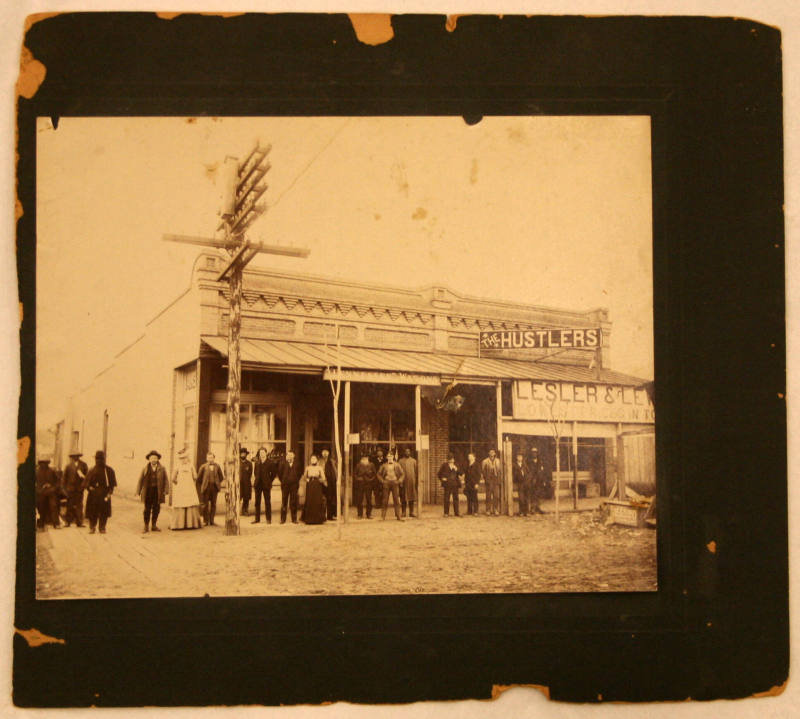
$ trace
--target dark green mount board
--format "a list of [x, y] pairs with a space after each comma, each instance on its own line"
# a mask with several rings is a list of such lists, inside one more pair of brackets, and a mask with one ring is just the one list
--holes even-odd
[[19, 468], [19, 511], [15, 626], [65, 640], [33, 647], [19, 632], [14, 639], [14, 701], [21, 706], [285, 704], [346, 700], [367, 703], [489, 698], [495, 685], [534, 684], [548, 687], [552, 699], [573, 701], [713, 699], [776, 691], [788, 676], [788, 606], [781, 62], [779, 30], [744, 20], [695, 18], [461, 17], [450, 33], [442, 16], [393, 16], [393, 39], [376, 47], [361, 43], [346, 15], [177, 16], [169, 21], [147, 13], [60, 14], [32, 24], [24, 45], [47, 72], [32, 98], [18, 98], [18, 193], [24, 212], [17, 224], [20, 299], [24, 306], [19, 437], [35, 435], [35, 170], [36, 116], [456, 115], [473, 122], [486, 115], [577, 114], [646, 114], [652, 117], [654, 289], [657, 425], [659, 592], [599, 594], [35, 601], [33, 452]]

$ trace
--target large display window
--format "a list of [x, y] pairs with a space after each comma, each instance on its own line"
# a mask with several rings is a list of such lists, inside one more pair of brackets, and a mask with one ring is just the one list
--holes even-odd
[[[288, 416], [288, 406], [284, 404], [278, 405], [243, 403], [240, 406], [240, 446], [245, 447], [254, 455], [260, 447], [264, 447], [269, 451], [284, 455], [286, 451]], [[221, 403], [213, 403], [211, 410], [211, 422], [209, 443], [210, 451], [214, 452], [218, 460], [224, 458], [226, 433], [226, 405]]]

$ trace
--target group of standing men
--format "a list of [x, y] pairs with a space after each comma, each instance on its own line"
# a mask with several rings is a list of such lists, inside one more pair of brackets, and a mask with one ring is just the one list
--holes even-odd
[[[107, 520], [111, 513], [110, 498], [117, 483], [114, 470], [106, 464], [104, 452], [98, 451], [95, 456], [95, 466], [90, 470], [79, 453], [70, 454], [70, 461], [60, 478], [49, 465], [49, 458], [40, 458], [36, 472], [38, 526], [43, 529], [47, 523], [60, 528], [60, 499], [66, 498], [65, 526], [84, 527], [84, 492], [88, 491], [85, 514], [93, 534], [97, 523], [101, 533], [105, 533]], [[419, 516], [414, 510], [418, 495], [418, 465], [407, 447], [403, 457], [396, 460], [393, 451], [386, 454], [379, 448], [374, 462], [365, 454], [356, 465], [353, 474], [353, 492], [358, 518], [372, 518], [373, 507], [381, 508], [385, 520], [391, 495], [396, 519]], [[254, 462], [248, 459], [249, 449], [240, 449], [240, 493], [243, 515], [247, 517], [251, 498], [255, 492], [255, 523], [260, 523], [262, 498], [266, 523], [272, 522], [271, 490], [275, 479], [279, 479], [281, 490], [280, 522], [285, 523], [290, 513], [292, 523], [297, 523], [299, 487], [303, 469], [291, 450], [283, 457], [275, 457], [262, 447], [258, 451]], [[485, 487], [485, 515], [499, 515], [503, 471], [501, 461], [493, 448], [480, 464], [474, 453], [469, 453], [466, 466], [458, 466], [451, 452], [437, 474], [444, 491], [444, 515], [448, 517], [451, 502], [455, 516], [460, 516], [459, 490], [463, 488], [467, 503], [467, 515], [478, 515], [478, 489], [482, 480]], [[515, 455], [512, 480], [517, 489], [520, 516], [543, 512], [539, 505], [547, 486], [547, 475], [537, 447], [532, 447], [527, 457], [521, 451]], [[158, 531], [157, 519], [169, 485], [165, 469], [159, 463], [161, 456], [155, 449], [147, 455], [148, 463], [140, 475], [137, 491], [143, 502], [145, 531]], [[196, 487], [201, 515], [206, 526], [214, 526], [218, 493], [224, 487], [225, 475], [213, 452], [208, 452], [205, 462], [196, 473]], [[320, 464], [325, 479], [324, 488], [325, 511], [328, 520], [335, 519], [337, 512], [337, 470], [328, 450], [323, 449]]]
[[[104, 452], [99, 450], [95, 455], [95, 464], [90, 470], [86, 463], [81, 460], [82, 453], [76, 452], [70, 454], [70, 460], [61, 477], [50, 467], [50, 458], [40, 456], [36, 472], [36, 497], [39, 516], [37, 525], [42, 531], [48, 523], [57, 529], [61, 526], [60, 504], [62, 499], [66, 499], [65, 523], [67, 527], [74, 523], [76, 527], [84, 527], [84, 514], [89, 523], [89, 534], [94, 534], [99, 523], [99, 533], [105, 533], [108, 519], [111, 515], [111, 497], [117, 484], [114, 470], [106, 464]], [[84, 513], [84, 492], [86, 496]]]
[[[248, 459], [249, 449], [240, 448], [240, 495], [242, 503], [242, 516], [248, 516], [250, 500], [255, 493], [255, 517], [252, 523], [260, 523], [262, 499], [264, 504], [264, 515], [266, 523], [271, 524], [272, 518], [271, 492], [274, 481], [278, 479], [281, 489], [281, 498], [280, 521], [284, 524], [290, 514], [292, 523], [298, 523], [299, 491], [303, 469], [293, 451], [288, 451], [285, 457], [274, 457], [263, 447], [257, 451], [254, 462]], [[320, 465], [326, 481], [324, 485], [326, 518], [330, 520], [336, 517], [337, 509], [337, 471], [328, 449], [322, 449]], [[202, 466], [197, 479], [203, 470]]]
[[[502, 463], [495, 450], [490, 449], [486, 458], [479, 463], [474, 453], [469, 452], [466, 466], [460, 467], [456, 463], [454, 454], [450, 453], [446, 462], [441, 465], [437, 475], [444, 491], [444, 515], [448, 517], [451, 502], [455, 516], [460, 516], [459, 501], [459, 490], [463, 488], [467, 503], [467, 515], [477, 516], [479, 512], [478, 507], [478, 492], [480, 481], [484, 481], [485, 493], [485, 515], [500, 515], [501, 491], [503, 474]], [[512, 482], [517, 487], [520, 516], [527, 516], [531, 513], [542, 513], [540, 502], [546, 489], [547, 477], [544, 465], [539, 455], [538, 448], [532, 447], [526, 460], [523, 452], [518, 452], [512, 470]]]
[[379, 507], [382, 511], [382, 519], [386, 518], [389, 497], [391, 496], [396, 520], [403, 521], [406, 516], [415, 517], [414, 507], [418, 494], [417, 487], [418, 475], [417, 460], [411, 456], [411, 449], [406, 447], [403, 457], [396, 460], [393, 451], [385, 456], [382, 448], [377, 450], [375, 462], [367, 455], [362, 456], [353, 471], [353, 492], [358, 518], [363, 518], [366, 509], [366, 519], [371, 519], [373, 507]]

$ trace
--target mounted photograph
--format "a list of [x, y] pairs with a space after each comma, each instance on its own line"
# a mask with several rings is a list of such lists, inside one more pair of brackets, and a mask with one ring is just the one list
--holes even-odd
[[533, 116], [39, 117], [36, 129], [36, 516], [36, 599], [348, 595], [651, 592], [658, 591], [654, 367], [651, 121], [648, 115], [539, 115]]

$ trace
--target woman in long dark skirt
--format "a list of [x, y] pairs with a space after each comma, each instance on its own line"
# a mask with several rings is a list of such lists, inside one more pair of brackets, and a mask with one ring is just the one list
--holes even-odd
[[301, 479], [301, 492], [305, 486], [305, 502], [301, 519], [307, 524], [320, 524], [326, 521], [325, 489], [327, 484], [323, 468], [319, 466], [317, 457], [312, 455]]

